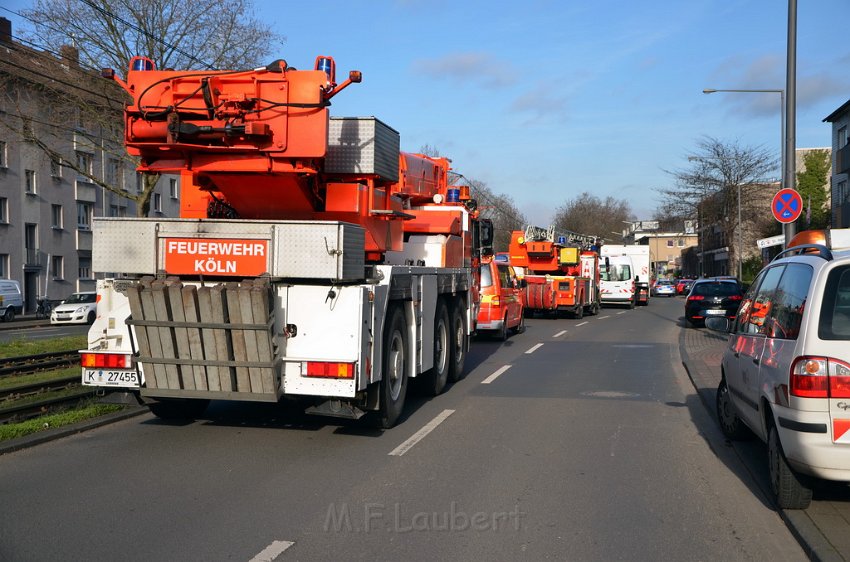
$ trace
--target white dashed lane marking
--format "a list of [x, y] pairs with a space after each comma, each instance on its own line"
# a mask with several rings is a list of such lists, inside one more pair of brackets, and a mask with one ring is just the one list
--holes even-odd
[[250, 560], [250, 562], [272, 562], [277, 559], [277, 557], [294, 544], [294, 542], [288, 541], [274, 541], [267, 547]]
[[543, 343], [538, 343], [525, 352], [525, 354], [530, 354], [537, 350], [538, 349], [543, 346]]
[[401, 456], [409, 450], [425, 437], [456, 410], [447, 410], [442, 412], [424, 426], [412, 436], [388, 454], [390, 456]]
[[482, 381], [481, 384], [489, 384], [492, 382], [503, 373], [509, 369], [512, 365], [505, 365], [500, 368]]

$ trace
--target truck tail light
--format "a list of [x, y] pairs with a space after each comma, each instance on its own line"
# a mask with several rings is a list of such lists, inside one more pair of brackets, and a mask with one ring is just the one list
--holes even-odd
[[132, 368], [131, 354], [121, 353], [93, 353], [81, 352], [81, 366], [85, 368], [100, 368], [113, 369], [118, 368], [123, 369], [128, 368]]
[[348, 379], [354, 378], [354, 364], [341, 362], [307, 362], [304, 374], [309, 377], [327, 378]]

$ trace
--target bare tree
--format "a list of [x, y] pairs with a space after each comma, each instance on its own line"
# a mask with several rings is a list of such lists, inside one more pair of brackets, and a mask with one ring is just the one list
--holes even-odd
[[70, 44], [79, 47], [81, 61], [85, 66], [117, 68], [120, 72], [126, 70], [132, 57], [138, 55], [148, 56], [161, 68], [198, 69], [234, 69], [257, 66], [269, 52], [282, 46], [283, 38], [272, 30], [269, 25], [253, 15], [253, 0], [53, 0], [36, 0], [33, 8], [22, 13], [37, 25], [28, 35], [35, 42], [55, 50], [61, 45]]
[[554, 224], [557, 230], [567, 230], [604, 239], [612, 239], [612, 233], [621, 232], [625, 222], [636, 220], [628, 202], [609, 196], [603, 199], [584, 191], [577, 197], [566, 202], [556, 210]]
[[492, 220], [494, 231], [494, 250], [498, 252], [508, 250], [512, 231], [517, 230], [523, 230], [528, 223], [527, 219], [524, 214], [520, 212], [512, 198], [507, 195], [494, 193], [484, 182], [476, 180], [469, 180], [468, 183], [471, 189], [471, 196], [479, 202], [480, 217]]
[[[668, 172], [675, 180], [674, 186], [657, 190], [661, 197], [661, 213], [666, 216], [695, 221], [703, 232], [710, 225], [731, 250], [730, 264], [738, 261], [736, 240], [742, 239], [746, 241], [742, 250], [746, 257], [746, 248], [754, 245], [753, 240], [763, 234], [771, 234], [777, 223], [770, 220], [769, 203], [772, 192], [776, 190], [775, 182], [767, 178], [779, 169], [778, 159], [762, 147], [742, 147], [737, 142], [727, 143], [707, 136], [697, 143], [697, 150], [687, 155], [688, 167]], [[738, 225], [739, 194], [740, 198], [741, 232]]]
[[[282, 38], [253, 16], [251, 0], [200, 0], [189, 2], [174, 0], [152, 0], [96, 2], [92, 0], [36, 0], [34, 7], [22, 13], [35, 27], [23, 33], [26, 44], [44, 47], [44, 52], [17, 43], [0, 64], [0, 87], [6, 91], [6, 112], [0, 116], [0, 126], [14, 136], [41, 150], [52, 163], [72, 170], [79, 176], [115, 195], [135, 202], [137, 216], [147, 216], [153, 192], [159, 178], [159, 174], [144, 174], [137, 189], [128, 190], [124, 174], [136, 168], [139, 162], [128, 155], [123, 145], [122, 109], [129, 98], [117, 85], [101, 78], [98, 69], [112, 66], [125, 73], [131, 57], [141, 53], [152, 58], [159, 67], [200, 68], [228, 67], [237, 68], [254, 67], [273, 48], [281, 44]], [[102, 153], [106, 169], [115, 172], [105, 177], [94, 170], [90, 161], [79, 157], [79, 147], [91, 153]]]

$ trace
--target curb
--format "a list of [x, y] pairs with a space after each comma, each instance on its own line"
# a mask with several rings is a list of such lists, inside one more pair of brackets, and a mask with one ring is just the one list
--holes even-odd
[[0, 455], [6, 454], [86, 431], [127, 419], [149, 412], [148, 407], [138, 406], [129, 406], [121, 411], [55, 429], [37, 432], [26, 436], [0, 443]]

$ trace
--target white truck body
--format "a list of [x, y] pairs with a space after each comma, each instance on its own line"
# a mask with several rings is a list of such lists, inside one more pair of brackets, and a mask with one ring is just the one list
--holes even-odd
[[601, 257], [600, 291], [602, 304], [624, 304], [631, 307], [635, 306], [635, 293], [634, 268], [631, 257], [626, 254]]
[[649, 245], [603, 245], [601, 251], [602, 257], [625, 256], [630, 257], [633, 267], [632, 274], [641, 293], [637, 297], [638, 304], [642, 301], [648, 303], [650, 296], [650, 285], [652, 277], [652, 257]]
[[[412, 236], [403, 253], [388, 252], [387, 260], [400, 264], [364, 265], [363, 229], [357, 225], [332, 221], [285, 221], [97, 218], [93, 221], [95, 270], [112, 276], [97, 282], [97, 317], [89, 332], [87, 355], [127, 354], [132, 360], [108, 367], [83, 365], [82, 384], [136, 391], [143, 398], [231, 399], [275, 402], [286, 396], [324, 397], [336, 408], [340, 401], [366, 408], [375, 399], [366, 392], [382, 379], [384, 325], [391, 307], [402, 309], [406, 329], [404, 361], [412, 378], [435, 367], [435, 317], [442, 306], [463, 318], [461, 352], [465, 355], [477, 313], [471, 267], [443, 267], [449, 235]], [[215, 258], [189, 256], [185, 266], [210, 271], [238, 270], [240, 258], [254, 260], [262, 254], [261, 275], [228, 278], [191, 275], [164, 275], [167, 268], [183, 267], [172, 252], [199, 252], [219, 251]], [[463, 209], [464, 229], [470, 228], [469, 214]], [[315, 374], [318, 367], [332, 372]], [[335, 415], [330, 409], [316, 412]]]

